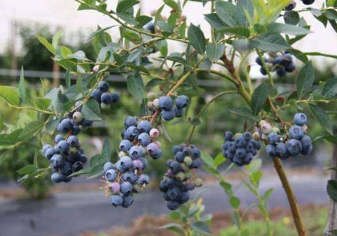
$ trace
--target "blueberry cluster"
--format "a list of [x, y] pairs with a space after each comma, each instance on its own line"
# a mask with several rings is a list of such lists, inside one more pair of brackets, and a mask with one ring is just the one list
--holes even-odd
[[[269, 66], [271, 71], [275, 71], [278, 76], [282, 77], [286, 75], [286, 73], [290, 73], [294, 71], [295, 71], [296, 67], [292, 56], [293, 55], [288, 52], [286, 52], [281, 55], [277, 56], [273, 58], [264, 58], [264, 60], [267, 66]], [[256, 63], [261, 66], [260, 70], [261, 74], [266, 75], [267, 75], [267, 71], [262, 67], [262, 63], [260, 57], [256, 58]]]
[[183, 204], [190, 200], [190, 196], [189, 191], [192, 191], [195, 187], [199, 187], [202, 185], [202, 181], [199, 177], [193, 181], [191, 179], [191, 169], [196, 169], [201, 166], [201, 162], [200, 157], [201, 153], [199, 149], [192, 145], [181, 144], [174, 146], [172, 150], [174, 155], [174, 160], [171, 159], [167, 161], [168, 170], [160, 184], [160, 190], [163, 194], [163, 198], [168, 202], [167, 207], [171, 210], [175, 210], [179, 208], [179, 205]]
[[286, 159], [292, 156], [296, 156], [299, 154], [305, 155], [309, 155], [313, 150], [312, 141], [310, 137], [306, 134], [307, 128], [306, 124], [307, 122], [307, 118], [305, 114], [301, 113], [296, 113], [294, 117], [294, 122], [295, 124], [291, 126], [289, 130], [288, 129], [289, 137], [282, 138], [277, 132], [270, 132], [267, 137], [269, 143], [266, 148], [267, 153], [272, 157], [278, 157], [281, 159]]
[[118, 93], [112, 93], [108, 92], [109, 90], [109, 84], [105, 81], [100, 81], [97, 88], [92, 91], [91, 97], [93, 98], [100, 104], [101, 108], [106, 109], [108, 109], [109, 108], [111, 104], [116, 103], [118, 102], [120, 98]]
[[142, 120], [138, 121], [137, 117], [128, 116], [124, 121], [125, 129], [122, 134], [122, 140], [119, 145], [120, 150], [119, 155], [119, 160], [114, 164], [110, 162], [105, 163], [104, 168], [104, 177], [108, 184], [109, 190], [108, 192], [111, 197], [112, 206], [121, 206], [127, 208], [133, 203], [133, 193], [140, 193], [144, 187], [149, 184], [150, 179], [148, 175], [142, 173], [148, 165], [148, 162], [145, 156], [147, 154], [154, 159], [157, 159], [161, 157], [162, 153], [160, 149], [160, 142], [155, 140], [159, 137], [159, 129], [153, 128], [150, 122], [146, 120]]
[[232, 162], [239, 166], [247, 165], [251, 163], [252, 158], [256, 155], [261, 146], [260, 142], [254, 139], [252, 134], [251, 133], [247, 131], [242, 134], [237, 134], [233, 136], [232, 132], [229, 131], [225, 132], [224, 137], [225, 141], [223, 145], [223, 155], [227, 158]]
[[184, 95], [180, 95], [173, 100], [170, 96], [162, 96], [158, 99], [154, 99], [153, 101], [148, 103], [148, 107], [150, 108], [153, 113], [157, 109], [161, 109], [161, 115], [164, 120], [169, 121], [175, 118], [175, 117], [179, 117], [183, 116], [184, 112], [184, 110], [187, 106], [189, 102], [189, 101], [188, 97]]

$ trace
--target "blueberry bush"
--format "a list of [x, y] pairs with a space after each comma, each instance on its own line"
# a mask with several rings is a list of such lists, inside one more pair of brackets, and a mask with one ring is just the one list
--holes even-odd
[[[71, 181], [74, 176], [87, 175], [91, 178], [101, 176], [108, 196], [113, 206], [130, 207], [135, 199], [134, 194], [142, 192], [150, 182], [150, 177], [146, 174], [149, 158], [157, 160], [163, 156], [172, 157], [166, 164], [167, 170], [160, 184], [160, 190], [170, 210], [178, 210], [171, 214], [172, 218], [182, 222], [163, 227], [185, 235], [197, 235], [210, 233], [210, 217], [201, 215], [203, 206], [190, 197], [190, 191], [202, 185], [201, 179], [195, 176], [192, 169], [202, 168], [216, 177], [228, 198], [233, 210], [232, 217], [238, 228], [238, 235], [249, 235], [242, 222], [243, 214], [240, 210], [240, 200], [235, 194], [230, 183], [226, 181], [225, 174], [234, 166], [248, 178], [242, 182], [256, 196], [258, 207], [265, 219], [268, 235], [274, 235], [265, 203], [272, 193], [272, 188], [264, 193], [259, 193], [261, 159], [253, 159], [264, 146], [284, 187], [297, 231], [300, 236], [307, 236], [293, 192], [282, 165], [283, 160], [310, 154], [313, 149], [313, 141], [307, 123], [307, 111], [325, 130], [314, 140], [323, 139], [336, 143], [331, 116], [336, 112], [328, 110], [326, 104], [335, 104], [337, 95], [337, 78], [318, 81], [311, 58], [315, 56], [337, 58], [333, 55], [316, 52], [302, 52], [294, 46], [310, 33], [310, 27], [302, 13], [309, 13], [326, 27], [330, 25], [337, 32], [337, 1], [325, 0], [319, 9], [311, 6], [315, 1], [267, 0], [186, 0], [182, 1], [164, 0], [161, 7], [149, 15], [143, 15], [137, 0], [120, 0], [112, 7], [102, 0], [75, 0], [78, 4], [78, 10], [93, 10], [110, 18], [111, 26], [99, 28], [88, 37], [93, 44], [97, 59], [89, 59], [83, 51], [73, 51], [60, 43], [61, 34], [55, 34], [51, 42], [39, 35], [36, 39], [51, 53], [53, 60], [66, 70], [65, 84], [39, 94], [29, 93], [23, 69], [18, 87], [0, 86], [0, 95], [10, 107], [35, 114], [24, 127], [6, 131], [0, 135], [1, 155], [35, 139], [40, 150], [36, 157], [44, 156], [51, 164], [48, 168], [40, 168], [37, 161], [17, 170], [22, 176], [21, 181], [32, 178], [49, 178], [56, 183]], [[124, 129], [119, 131], [122, 139], [105, 140], [101, 153], [88, 158], [81, 146], [80, 133], [100, 122], [106, 110], [117, 110], [121, 103], [119, 92], [110, 87], [107, 78], [109, 74], [119, 74], [125, 77], [128, 90], [138, 107], [138, 113], [123, 117]], [[211, 104], [220, 99], [232, 99], [237, 95], [245, 104], [240, 109], [228, 108], [228, 116], [239, 116], [245, 119], [240, 133], [224, 132], [223, 152], [214, 158], [191, 143], [202, 116]], [[213, 74], [232, 88], [221, 92], [205, 103], [198, 113], [191, 113], [190, 103], [204, 92], [198, 84], [197, 73]], [[162, 136], [171, 141], [164, 124], [169, 122], [189, 128], [184, 144], [172, 146], [172, 153], [163, 153], [158, 137]], [[203, 16], [208, 26], [207, 31], [189, 21], [183, 13], [185, 6], [193, 2], [203, 6], [210, 11]], [[294, 78], [294, 90], [281, 90], [276, 81], [287, 75]], [[261, 79], [252, 81], [251, 66], [259, 66]], [[329, 182], [328, 194], [335, 199], [335, 183]], [[228, 160], [229, 164], [225, 172], [220, 171], [219, 166]], [[284, 115], [290, 110], [293, 114], [293, 121]], [[54, 140], [45, 139], [43, 134], [53, 135]], [[117, 146], [118, 151], [115, 155], [111, 141]], [[118, 29], [115, 34], [107, 33], [111, 28]], [[172, 42], [179, 43], [180, 47], [175, 47]]]

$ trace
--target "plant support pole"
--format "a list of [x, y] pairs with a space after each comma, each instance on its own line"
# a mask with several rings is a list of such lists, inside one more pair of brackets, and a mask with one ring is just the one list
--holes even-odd
[[[330, 198], [329, 207], [328, 218], [326, 228], [324, 234], [326, 236], [336, 236], [337, 234], [330, 231], [337, 230], [337, 202]], [[333, 147], [333, 152], [331, 160], [331, 164], [330, 167], [333, 168], [337, 168], [337, 146], [336, 143]], [[331, 180], [337, 180], [336, 170], [332, 170], [331, 176]], [[337, 127], [334, 127], [333, 134], [336, 135], [337, 135]]]

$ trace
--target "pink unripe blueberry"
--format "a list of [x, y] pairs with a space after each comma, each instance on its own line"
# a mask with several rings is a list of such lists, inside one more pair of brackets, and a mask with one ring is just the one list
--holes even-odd
[[116, 194], [120, 192], [120, 184], [118, 182], [114, 182], [110, 184], [110, 191], [114, 194]]
[[263, 120], [262, 119], [259, 123], [259, 126], [261, 126], [269, 122], [266, 122], [268, 121]]
[[133, 160], [132, 163], [132, 168], [135, 170], [142, 170], [143, 169], [143, 165], [142, 160], [141, 162], [138, 158], [137, 160]]
[[262, 133], [266, 134], [270, 134], [268, 133], [272, 132], [272, 126], [268, 123], [266, 123], [262, 125], [261, 128]]
[[160, 134], [159, 130], [155, 128], [152, 128], [150, 131], [150, 137], [153, 138], [158, 138]]
[[83, 116], [81, 112], [76, 111], [73, 115], [73, 120], [78, 123], [79, 123], [83, 120]]
[[154, 107], [153, 104], [154, 103], [150, 101], [147, 103], [147, 107], [151, 109], [152, 108]]
[[159, 108], [159, 99], [154, 99], [152, 103], [153, 103], [153, 105], [155, 108]]
[[93, 68], [93, 72], [96, 73], [97, 73], [99, 69], [99, 65], [95, 65]]

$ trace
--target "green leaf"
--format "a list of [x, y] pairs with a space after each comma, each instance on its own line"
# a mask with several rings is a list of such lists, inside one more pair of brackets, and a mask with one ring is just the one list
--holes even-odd
[[0, 145], [4, 145], [8, 146], [9, 145], [13, 145], [20, 141], [19, 138], [20, 133], [21, 135], [22, 129], [18, 129], [14, 131], [9, 134], [0, 134]]
[[258, 115], [260, 111], [261, 111], [267, 100], [268, 95], [267, 92], [267, 87], [265, 83], [262, 83], [254, 90], [251, 101], [251, 108], [254, 115]]
[[187, 217], [189, 217], [187, 218], [191, 217], [196, 214], [199, 210], [200, 209], [199, 206], [193, 206], [189, 208], [188, 211]]
[[310, 103], [309, 107], [311, 111], [315, 117], [316, 119], [319, 123], [325, 130], [331, 134], [333, 134], [333, 127], [330, 118], [324, 109], [321, 108], [315, 105], [311, 104]]
[[19, 106], [20, 102], [19, 96], [19, 92], [17, 88], [16, 87], [6, 86], [0, 86], [0, 97], [4, 98], [7, 103], [11, 105], [18, 106]]
[[274, 188], [269, 188], [264, 194], [262, 198], [265, 202], [268, 200], [268, 197], [269, 199], [272, 194], [274, 190], [272, 189]]
[[283, 33], [293, 35], [305, 35], [311, 32], [307, 29], [302, 27], [286, 24], [276, 23], [274, 23], [268, 26], [268, 32], [271, 33]]
[[239, 208], [241, 203], [240, 199], [235, 196], [231, 196], [230, 198], [230, 202], [229, 200], [231, 206], [235, 209], [238, 209]]
[[297, 87], [298, 97], [299, 99], [303, 97], [307, 91], [308, 92], [310, 90], [313, 84], [315, 78], [315, 74], [313, 65], [311, 61], [310, 61], [301, 69], [298, 75], [297, 82]]
[[289, 48], [289, 44], [287, 42], [281, 35], [277, 34], [270, 34], [266, 35], [262, 35], [252, 40], [251, 41], [255, 47], [264, 51], [271, 52], [276, 52], [285, 50]]
[[20, 76], [19, 86], [19, 90], [20, 98], [22, 102], [22, 104], [25, 104], [26, 102], [26, 83], [24, 77], [24, 71], [22, 66]]
[[87, 120], [93, 121], [97, 121], [101, 120], [101, 114], [99, 105], [96, 100], [91, 99], [83, 105], [82, 110], [83, 118]]
[[102, 150], [102, 154], [108, 162], [109, 160], [110, 162], [111, 155], [112, 153], [111, 148], [111, 144], [108, 138], [106, 138], [104, 142]]
[[19, 142], [23, 142], [28, 140], [32, 138], [38, 133], [39, 133], [44, 126], [44, 123], [41, 121], [33, 121], [26, 125], [25, 127], [20, 134], [18, 138], [21, 141]]
[[181, 219], [181, 214], [179, 212], [175, 211], [170, 214], [170, 218], [173, 220], [177, 220]]
[[105, 31], [117, 26], [118, 25], [112, 25], [114, 26], [110, 26], [103, 28], [98, 28], [98, 30], [89, 35], [88, 40], [88, 41], [92, 40], [95, 36]]
[[206, 40], [204, 35], [201, 29], [198, 27], [192, 24], [191, 24], [188, 30], [188, 37], [191, 44], [196, 50], [199, 54], [204, 54], [206, 45]]
[[24, 167], [18, 170], [17, 169], [17, 173], [19, 173], [21, 175], [30, 174], [34, 173], [37, 169], [34, 165], [28, 165]]
[[158, 228], [161, 229], [166, 229], [179, 234], [184, 235], [184, 229], [180, 224], [174, 223], [171, 223], [164, 225]]
[[77, 176], [88, 174], [90, 173], [90, 170], [86, 169], [82, 169], [82, 170], [75, 172], [68, 176], [68, 177], [72, 177]]
[[206, 14], [205, 17], [206, 20], [211, 26], [212, 27], [217, 30], [221, 29], [223, 28], [225, 24], [221, 20], [216, 13], [212, 13], [210, 14]]
[[234, 27], [238, 26], [237, 22], [236, 21], [236, 6], [231, 3], [227, 2], [216, 2], [215, 7], [217, 14], [222, 21], [230, 27]]
[[51, 100], [48, 98], [36, 98], [34, 99], [35, 105], [35, 106], [42, 110], [47, 110], [49, 107], [51, 103]]
[[223, 33], [232, 34], [240, 36], [247, 37], [247, 39], [250, 35], [250, 30], [246, 27], [225, 27], [227, 28], [223, 28], [216, 31], [218, 33]]
[[328, 180], [327, 187], [327, 192], [330, 198], [335, 201], [337, 202], [337, 181], [335, 180]]
[[101, 176], [104, 172], [104, 168], [103, 170], [104, 163], [101, 163], [101, 164], [94, 166], [90, 169], [90, 171], [88, 175], [88, 179], [97, 178], [95, 177]]
[[106, 162], [106, 156], [102, 154], [97, 154], [91, 158], [90, 161], [90, 167], [92, 168], [98, 165], [103, 164]]
[[214, 164], [216, 168], [227, 160], [226, 159], [220, 152], [215, 158], [214, 160]]
[[329, 80], [324, 84], [321, 94], [322, 95], [327, 98], [331, 98], [336, 96], [337, 94], [337, 78], [333, 78]]
[[197, 233], [202, 234], [211, 234], [212, 232], [208, 225], [205, 222], [201, 221], [196, 221], [191, 224], [192, 229], [196, 231]]
[[37, 38], [40, 42], [40, 43], [44, 45], [48, 51], [49, 51], [54, 55], [58, 54], [57, 53], [55, 49], [52, 44], [49, 43], [48, 40], [41, 36], [38, 35], [36, 36]]
[[297, 25], [299, 22], [300, 18], [299, 13], [298, 13], [295, 11], [286, 11], [284, 15], [284, 20], [286, 24]]
[[134, 73], [136, 74], [132, 74], [127, 77], [127, 87], [129, 92], [140, 102], [141, 102], [144, 97], [145, 93], [145, 91], [142, 77], [141, 76], [139, 73]]
[[214, 62], [215, 61], [219, 60], [220, 58], [223, 54], [225, 49], [225, 45], [223, 44], [210, 43], [207, 45], [207, 49], [206, 51], [208, 59]]
[[172, 0], [164, 0], [164, 3], [170, 7], [178, 12], [180, 11], [180, 7], [177, 2], [176, 2]]
[[202, 152], [201, 154], [201, 158], [205, 164], [206, 164], [211, 167], [215, 169], [215, 166], [213, 158], [207, 153], [206, 152]]
[[224, 181], [220, 181], [219, 184], [225, 191], [228, 191], [232, 189], [232, 185], [229, 183]]
[[119, 13], [124, 13], [128, 11], [130, 9], [135, 5], [139, 3], [137, 0], [123, 0], [119, 2], [117, 6], [116, 12]]

